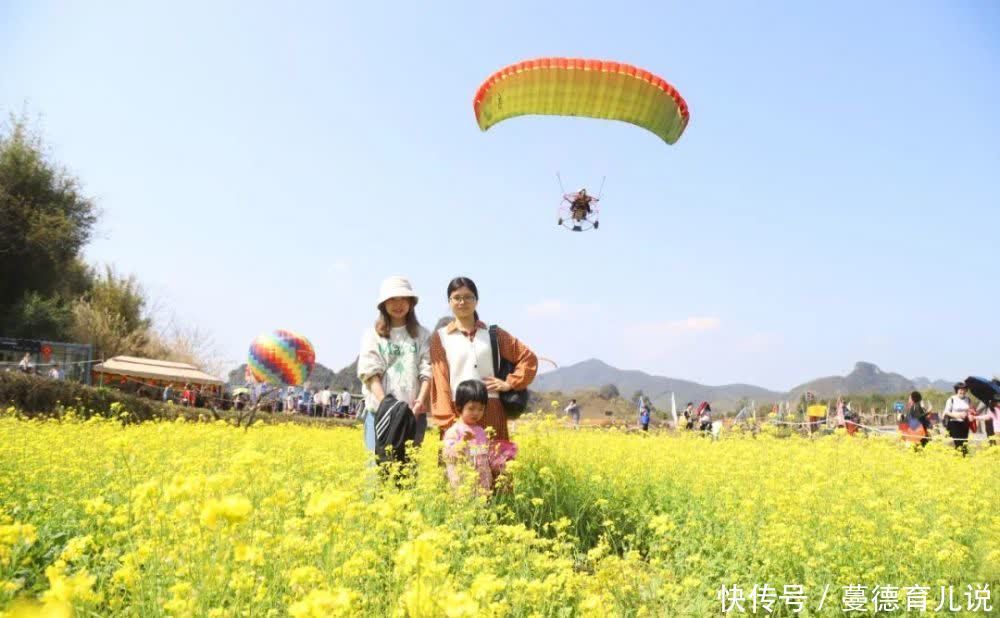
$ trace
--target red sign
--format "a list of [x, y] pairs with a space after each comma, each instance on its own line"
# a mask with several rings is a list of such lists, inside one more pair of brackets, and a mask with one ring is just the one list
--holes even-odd
[[52, 349], [50, 345], [45, 344], [40, 348], [40, 352], [43, 360], [47, 362], [50, 360], [52, 353]]

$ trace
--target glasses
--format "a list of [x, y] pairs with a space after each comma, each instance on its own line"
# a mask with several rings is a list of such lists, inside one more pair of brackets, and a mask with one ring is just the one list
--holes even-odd
[[459, 304], [475, 302], [477, 299], [477, 297], [472, 295], [457, 295], [449, 297], [452, 303]]

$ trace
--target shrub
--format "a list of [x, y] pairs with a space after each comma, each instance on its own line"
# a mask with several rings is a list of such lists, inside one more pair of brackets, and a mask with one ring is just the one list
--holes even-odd
[[102, 415], [107, 416], [112, 415], [112, 404], [120, 404], [120, 409], [130, 412], [130, 419], [137, 421], [176, 416], [176, 412], [162, 403], [142, 398], [105, 387], [96, 388], [74, 382], [54, 380], [46, 377], [25, 374], [17, 372], [2, 372], [0, 376], [0, 404], [14, 406], [27, 416], [44, 416], [59, 415], [62, 407], [74, 407], [80, 416]]

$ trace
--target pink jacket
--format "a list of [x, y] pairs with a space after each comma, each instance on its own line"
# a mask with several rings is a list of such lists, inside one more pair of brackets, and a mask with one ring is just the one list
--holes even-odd
[[991, 419], [993, 424], [993, 431], [996, 433], [1000, 432], [1000, 407], [995, 406], [991, 409], [987, 409], [974, 417], [978, 420], [986, 420]]
[[[462, 482], [463, 471], [470, 465], [479, 472], [479, 486], [488, 491], [492, 488], [493, 476], [490, 466], [489, 453], [490, 445], [485, 431], [482, 426], [474, 425], [468, 425], [458, 419], [446, 432], [443, 441], [443, 451], [448, 479], [453, 487], [458, 487]], [[466, 434], [471, 434], [472, 438], [466, 439]]]

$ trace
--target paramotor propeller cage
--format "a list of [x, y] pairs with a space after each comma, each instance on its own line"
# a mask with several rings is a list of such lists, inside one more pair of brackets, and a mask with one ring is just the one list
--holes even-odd
[[596, 205], [598, 198], [591, 197], [589, 203], [589, 211], [578, 207], [573, 207], [574, 201], [579, 197], [578, 193], [565, 194], [558, 210], [558, 224], [571, 231], [581, 232], [599, 229], [599, 210]]

